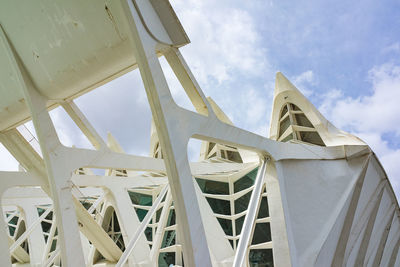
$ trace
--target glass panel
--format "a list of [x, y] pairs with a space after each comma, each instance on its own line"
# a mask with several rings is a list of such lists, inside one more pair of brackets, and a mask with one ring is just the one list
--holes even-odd
[[251, 196], [252, 190], [241, 197], [239, 199], [235, 200], [235, 214], [245, 211], [248, 207], [248, 204]]
[[295, 105], [294, 104], [290, 104], [292, 109], [292, 110], [297, 111], [301, 111], [301, 109]]
[[146, 215], [148, 211], [143, 209], [135, 208], [135, 210], [139, 219], [140, 222], [143, 221], [143, 220]]
[[285, 103], [284, 106], [282, 110], [280, 118], [282, 118], [287, 112], [288, 111], [287, 106]]
[[234, 247], [233, 240], [229, 240], [230, 244], [231, 244], [232, 248]]
[[9, 225], [9, 230], [10, 236], [14, 236], [14, 234], [16, 229], [17, 228]]
[[152, 228], [150, 227], [146, 227], [145, 232], [146, 237], [148, 241], [152, 241]]
[[161, 248], [169, 247], [170, 246], [175, 245], [175, 240], [176, 232], [173, 230], [169, 231], [165, 231], [162, 243]]
[[271, 237], [270, 224], [268, 223], [257, 223], [255, 227], [253, 235], [252, 244], [258, 244], [266, 242], [271, 241]]
[[53, 240], [51, 245], [50, 252], [55, 251], [56, 250], [57, 240]]
[[168, 267], [172, 264], [173, 265], [175, 265], [175, 252], [163, 252], [159, 254], [158, 265], [160, 267]]
[[85, 200], [86, 201], [80, 201], [80, 202], [84, 207], [87, 211], [92, 205], [93, 204], [89, 202]]
[[207, 154], [209, 154], [214, 147], [215, 145], [216, 144], [211, 142], [210, 141], [208, 150]]
[[232, 236], [233, 232], [232, 231], [232, 221], [230, 220], [219, 218], [217, 218], [220, 224], [226, 235]]
[[289, 134], [287, 137], [282, 140], [282, 142], [287, 142], [293, 139], [293, 134]]
[[158, 222], [160, 218], [162, 212], [162, 208], [161, 208], [157, 210], [156, 213], [156, 222]]
[[41, 224], [43, 232], [49, 233], [47, 232], [49, 232], [51, 227], [51, 223], [50, 223], [43, 221], [42, 220]]
[[250, 250], [249, 255], [249, 266], [252, 267], [272, 267], [274, 266], [273, 261], [273, 256], [272, 249], [259, 249], [255, 250]]
[[234, 184], [234, 191], [235, 193], [243, 190], [253, 185], [257, 174], [258, 168], [256, 168], [241, 178], [237, 180]]
[[[39, 207], [38, 206], [37, 210], [40, 217], [46, 210], [46, 209]], [[8, 213], [7, 216], [8, 218]]]
[[174, 210], [170, 210], [169, 217], [168, 216], [167, 226], [171, 226], [176, 224], [175, 210], [174, 212]]
[[282, 135], [290, 125], [291, 123], [290, 124], [290, 120], [289, 116], [287, 117], [280, 123], [279, 136], [283, 136]]
[[242, 229], [245, 217], [245, 215], [243, 215], [243, 216], [237, 219], [236, 218], [235, 224], [236, 222], [236, 233], [238, 236], [241, 232], [241, 228]]
[[152, 196], [150, 195], [143, 194], [135, 192], [128, 191], [128, 193], [133, 204], [140, 205], [148, 206], [152, 206]]
[[302, 126], [314, 128], [314, 126], [312, 124], [304, 114], [295, 114], [295, 118], [296, 118], [297, 125]]
[[233, 151], [227, 151], [227, 155], [229, 160], [236, 162], [241, 163], [243, 162], [241, 157], [240, 154], [240, 153]]
[[325, 146], [324, 142], [323, 141], [317, 132], [300, 132], [301, 139], [303, 142], [307, 142], [313, 144], [321, 146]]
[[266, 197], [263, 197], [261, 201], [260, 206], [258, 213], [258, 217], [256, 218], [264, 218], [269, 217], [269, 214], [268, 201]]
[[48, 212], [50, 213], [44, 218], [47, 220], [52, 220], [53, 216], [53, 211]]
[[117, 215], [115, 211], [111, 206], [107, 208], [104, 218], [102, 227], [119, 248], [123, 251], [125, 250], [125, 246], [122, 235]]
[[215, 181], [202, 179], [200, 178], [196, 178], [196, 180], [203, 193], [212, 194], [218, 194], [229, 195], [229, 184], [224, 182]]
[[114, 228], [113, 231], [115, 232], [119, 232], [121, 231], [120, 228], [117, 216], [115, 211], [114, 210], [113, 217]]
[[17, 225], [19, 218], [18, 216], [14, 216], [9, 222], [9, 224]]
[[206, 198], [208, 202], [214, 213], [218, 214], [227, 215], [231, 215], [230, 206], [230, 202], [225, 200], [221, 200], [212, 198]]

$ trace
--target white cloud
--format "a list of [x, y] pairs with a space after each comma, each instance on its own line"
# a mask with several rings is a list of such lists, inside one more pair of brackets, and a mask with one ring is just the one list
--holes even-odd
[[63, 108], [59, 107], [49, 112], [58, 136], [60, 141], [63, 145], [71, 147], [73, 146], [81, 148], [89, 148], [94, 149], [86, 137], [76, 125], [65, 111]]
[[[269, 118], [273, 87], [257, 86], [261, 84], [269, 84], [274, 76], [266, 56], [266, 47], [255, 17], [250, 10], [243, 7], [243, 3], [239, 1], [227, 1], [223, 0], [217, 2], [209, 0], [200, 1], [192, 0], [185, 1], [181, 0], [170, 1], [192, 43], [180, 49], [206, 96], [210, 95], [233, 122], [239, 127], [265, 135]], [[171, 91], [177, 103], [187, 108], [183, 101], [182, 93], [178, 93], [175, 87]]]
[[315, 85], [316, 83], [314, 74], [312, 70], [307, 70], [309, 71], [306, 71], [293, 78], [292, 79], [294, 85], [307, 97], [311, 96], [313, 91], [311, 90], [310, 85]]
[[400, 107], [399, 103], [400, 95], [400, 66], [396, 66], [392, 64], [385, 64], [381, 66], [373, 68], [369, 73], [369, 77], [372, 83], [372, 94], [356, 98], [347, 97], [343, 97], [339, 91], [334, 91], [327, 95], [327, 99], [322, 104], [324, 111], [328, 111], [332, 117], [332, 121], [339, 127], [345, 127], [362, 132], [376, 132], [380, 133], [393, 132], [400, 136]]
[[400, 44], [399, 42], [395, 42], [397, 43], [394, 43], [384, 48], [383, 51], [385, 53], [395, 52], [396, 53], [400, 52]]
[[0, 171], [18, 171], [19, 162], [15, 160], [15, 159], [1, 143], [0, 144]]
[[295, 77], [294, 80], [295, 83], [302, 83], [306, 82], [309, 83], [313, 83], [314, 81], [314, 75], [312, 70], [308, 70]]
[[372, 68], [369, 73], [369, 78], [372, 85], [372, 90], [370, 95], [355, 98], [349, 97], [345, 97], [342, 91], [336, 89], [327, 93], [321, 105], [320, 110], [323, 113], [337, 126], [342, 129], [348, 130], [361, 138], [368, 143], [378, 156], [388, 175], [398, 196], [400, 197], [400, 149], [390, 143], [394, 141], [400, 137], [400, 107], [399, 103], [400, 95], [400, 66], [389, 63]]
[[259, 91], [252, 89], [251, 89], [246, 92], [246, 95], [242, 97], [249, 103], [246, 107], [242, 107], [246, 114], [247, 119], [247, 123], [253, 127], [258, 126], [259, 122], [269, 114], [269, 110], [266, 109], [270, 106], [266, 104], [268, 100], [265, 96], [261, 95]]
[[161, 56], [160, 61], [160, 63], [167, 82], [172, 96], [176, 104], [182, 107], [192, 111], [195, 111], [195, 109], [184, 89], [178, 79], [175, 75], [172, 69], [165, 58]]
[[182, 53], [190, 59], [189, 64], [201, 84], [208, 84], [210, 78], [214, 79], [219, 83], [228, 80], [237, 71], [251, 75], [260, 75], [264, 73], [268, 65], [264, 57], [265, 52], [260, 44], [261, 38], [255, 27], [255, 23], [251, 15], [245, 10], [232, 7], [231, 3], [225, 1], [217, 2], [209, 0], [205, 1], [189, 0], [191, 1], [175, 0], [172, 3], [188, 35], [191, 40], [191, 44], [182, 48]]

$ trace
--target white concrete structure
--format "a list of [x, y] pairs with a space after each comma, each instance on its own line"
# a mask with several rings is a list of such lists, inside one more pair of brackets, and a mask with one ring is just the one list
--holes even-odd
[[[0, 266], [95, 266], [305, 266], [400, 266], [400, 235], [399, 206], [385, 172], [374, 153], [363, 141], [334, 127], [315, 108], [281, 73], [277, 74], [269, 139], [235, 127], [212, 99], [205, 97], [178, 49], [190, 42], [167, 0], [72, 1], [24, 1], [2, 0], [0, 7], [0, 141], [21, 164], [19, 172], [0, 172], [1, 202], [4, 214], [0, 229]], [[127, 155], [110, 134], [106, 143], [74, 103], [75, 98], [135, 68], [140, 70], [153, 116], [150, 157]], [[81, 149], [62, 146], [48, 112], [60, 104], [97, 150]], [[163, 55], [167, 60], [197, 111], [192, 112], [175, 105], [159, 62]], [[192, 137], [203, 140], [199, 162], [188, 162], [187, 145]], [[38, 141], [22, 125], [29, 120], [33, 121]], [[106, 169], [104, 176], [92, 173], [91, 168]]]

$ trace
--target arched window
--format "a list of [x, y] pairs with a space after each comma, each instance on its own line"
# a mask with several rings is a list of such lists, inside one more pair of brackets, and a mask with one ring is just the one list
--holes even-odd
[[[102, 219], [102, 227], [119, 248], [123, 251], [125, 250], [125, 244], [122, 236], [122, 232], [119, 223], [118, 218], [116, 212], [112, 206], [107, 206], [106, 210]], [[100, 261], [105, 260], [104, 256], [97, 250], [96, 249], [93, 259], [93, 264], [100, 263]]]
[[313, 125], [308, 119], [304, 113], [300, 108], [295, 105], [291, 103], [286, 103], [283, 107], [280, 115], [279, 124], [279, 130], [278, 141], [287, 142], [292, 140], [296, 142], [303, 142], [321, 146], [326, 146], [317, 131]]

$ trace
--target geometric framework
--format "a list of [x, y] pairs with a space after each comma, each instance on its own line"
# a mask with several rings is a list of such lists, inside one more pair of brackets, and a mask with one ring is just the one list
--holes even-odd
[[[399, 266], [400, 227], [398, 203], [385, 173], [376, 156], [363, 141], [334, 127], [314, 107], [281, 73], [277, 74], [269, 139], [235, 127], [214, 101], [204, 95], [179, 51], [189, 41], [169, 3], [163, 0], [137, 1], [133, 0], [91, 4], [74, 1], [50, 4], [40, 0], [40, 6], [29, 2], [23, 11], [12, 1], [5, 1], [6, 8], [0, 10], [0, 49], [1, 83], [0, 141], [21, 165], [19, 172], [0, 172], [2, 201], [5, 218], [0, 229], [0, 266], [27, 263], [31, 266], [90, 266], [94, 265], [137, 266], [239, 266], [263, 264], [267, 266], [343, 266], [366, 265]], [[154, 121], [149, 157], [130, 155], [123, 152], [111, 135], [105, 142], [75, 104], [73, 99], [135, 68], [140, 71]], [[66, 147], [61, 144], [49, 115], [49, 110], [61, 105], [93, 145], [95, 150]], [[161, 56], [165, 57], [195, 108], [195, 113], [175, 105], [159, 62]], [[190, 138], [202, 139], [202, 148], [198, 162], [188, 162], [187, 147]], [[40, 149], [23, 135], [19, 126], [32, 119]], [[36, 33], [47, 30], [61, 21], [64, 25], [55, 30], [56, 40]], [[90, 168], [108, 169], [104, 175], [95, 175]], [[37, 46], [33, 52], [24, 38], [32, 38]], [[17, 13], [33, 22], [28, 24], [15, 18]], [[11, 222], [17, 215], [20, 219], [15, 223]]]

